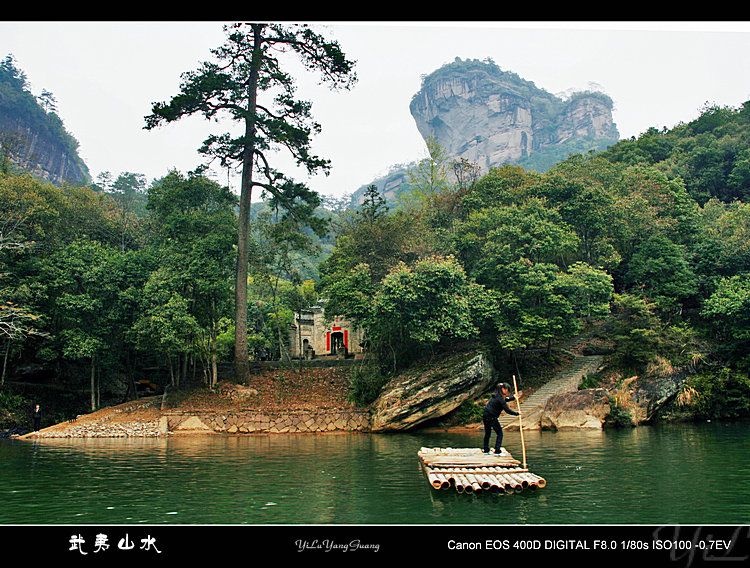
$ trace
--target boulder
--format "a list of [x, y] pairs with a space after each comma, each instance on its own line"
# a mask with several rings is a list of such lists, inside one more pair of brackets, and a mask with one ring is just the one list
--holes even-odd
[[493, 369], [486, 353], [477, 350], [452, 355], [427, 366], [407, 371], [391, 380], [373, 405], [371, 431], [392, 431], [407, 430], [431, 420], [442, 417], [459, 407], [463, 402], [480, 394], [492, 384]]
[[594, 389], [586, 389], [574, 392], [555, 395], [549, 398], [542, 413], [540, 420], [541, 428], [555, 430], [585, 428], [601, 429], [611, 411], [609, 394], [606, 389], [598, 388]]
[[624, 381], [620, 389], [616, 392], [614, 397], [618, 406], [629, 413], [634, 426], [649, 422], [663, 406], [679, 393], [688, 377], [685, 372], [670, 372], [661, 374], [649, 374], [630, 378]]
[[[541, 430], [541, 418], [544, 412], [544, 408], [535, 408], [528, 412], [522, 408], [523, 414], [523, 425], [524, 431], [531, 430]], [[507, 425], [503, 426], [504, 431], [519, 431], [519, 425], [517, 420], [515, 420]]]
[[207, 431], [211, 429], [203, 423], [200, 418], [196, 416], [192, 416], [180, 423], [175, 429], [181, 431]]

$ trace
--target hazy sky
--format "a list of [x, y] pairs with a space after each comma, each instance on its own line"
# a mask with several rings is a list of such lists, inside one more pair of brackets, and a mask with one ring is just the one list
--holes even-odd
[[[651, 126], [670, 126], [694, 118], [705, 102], [737, 106], [750, 97], [750, 23], [488, 23], [353, 23], [329, 23], [318, 30], [339, 41], [346, 54], [357, 62], [358, 84], [349, 92], [332, 92], [318, 85], [315, 75], [297, 71], [298, 95], [313, 102], [313, 114], [324, 130], [314, 140], [314, 151], [332, 161], [331, 175], [308, 178], [297, 171], [295, 175], [323, 194], [338, 195], [352, 191], [387, 170], [390, 165], [422, 158], [426, 149], [409, 112], [409, 101], [419, 88], [421, 76], [456, 58], [492, 58], [503, 69], [512, 71], [552, 93], [597, 82], [615, 100], [614, 118], [622, 137], [635, 136]], [[142, 130], [152, 102], [165, 101], [178, 92], [180, 73], [194, 69], [223, 39], [222, 22], [195, 23], [141, 22], [0, 22], [0, 58], [11, 52], [27, 75], [35, 95], [45, 88], [56, 95], [59, 112], [70, 132], [80, 141], [80, 153], [94, 177], [103, 170], [143, 172], [150, 179], [164, 175], [173, 166], [187, 172], [202, 162], [196, 151], [208, 132], [222, 132], [230, 122], [211, 125], [197, 115], [152, 131]], [[293, 171], [291, 160], [280, 154], [276, 161], [280, 170]]]

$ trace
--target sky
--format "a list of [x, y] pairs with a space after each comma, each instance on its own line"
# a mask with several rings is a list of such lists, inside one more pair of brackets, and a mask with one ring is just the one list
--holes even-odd
[[[484, 59], [490, 56], [498, 65], [552, 93], [596, 83], [614, 100], [613, 116], [622, 137], [636, 136], [651, 126], [668, 127], [694, 119], [706, 102], [736, 107], [750, 98], [750, 23], [548, 22], [315, 22], [316, 30], [338, 41], [348, 57], [356, 61], [357, 83], [351, 91], [332, 91], [318, 84], [319, 77], [290, 62], [301, 98], [312, 102], [312, 112], [323, 131], [314, 138], [313, 151], [333, 162], [330, 175], [306, 176], [283, 152], [274, 157], [275, 166], [325, 195], [342, 196], [384, 174], [391, 165], [424, 158], [427, 149], [409, 112], [409, 102], [420, 87], [421, 77], [458, 57]], [[46, 89], [56, 96], [59, 115], [80, 144], [79, 152], [95, 179], [101, 171], [144, 173], [150, 180], [164, 175], [173, 168], [188, 172], [203, 162], [197, 150], [209, 132], [220, 133], [233, 127], [228, 118], [215, 125], [196, 115], [148, 132], [142, 128], [154, 102], [167, 101], [178, 92], [181, 73], [197, 68], [223, 40], [222, 21], [204, 22], [0, 22], [0, 58], [11, 52], [28, 77], [34, 95]], [[238, 177], [217, 171], [216, 178], [238, 191]]]

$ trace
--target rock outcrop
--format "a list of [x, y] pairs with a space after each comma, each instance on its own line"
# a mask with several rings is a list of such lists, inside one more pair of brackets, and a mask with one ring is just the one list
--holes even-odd
[[428, 367], [408, 371], [392, 379], [386, 386], [383, 392], [373, 405], [372, 416], [372, 431], [391, 431], [408, 430], [427, 421], [442, 417], [460, 406], [463, 402], [480, 394], [490, 386], [493, 378], [493, 368], [486, 354], [481, 351], [471, 351], [450, 356], [440, 361], [431, 363]]
[[411, 100], [410, 110], [424, 139], [432, 137], [454, 158], [464, 158], [479, 165], [484, 170], [507, 163], [519, 163], [531, 167], [544, 165], [543, 155], [551, 153], [560, 160], [566, 156], [565, 147], [578, 151], [603, 148], [617, 141], [619, 135], [612, 118], [612, 101], [605, 93], [591, 91], [574, 93], [566, 101], [507, 71], [502, 71], [492, 60], [457, 60], [424, 77], [420, 91]]
[[74, 149], [54, 135], [47, 132], [38, 130], [28, 124], [22, 119], [5, 115], [0, 110], [0, 141], [6, 147], [11, 161], [16, 167], [29, 172], [33, 175], [51, 182], [57, 185], [68, 183], [75, 185], [84, 185], [92, 181], [87, 167]]
[[660, 375], [646, 375], [626, 379], [614, 395], [614, 399], [617, 406], [629, 415], [633, 425], [638, 425], [650, 422], [661, 408], [679, 393], [688, 377], [685, 372], [673, 372]]
[[602, 429], [611, 411], [609, 394], [606, 389], [598, 388], [596, 389], [588, 389], [556, 395], [550, 398], [541, 415], [539, 424], [542, 429], [556, 430], [590, 428], [595, 429]]
[[55, 107], [54, 96], [44, 91], [38, 98], [32, 94], [25, 74], [17, 66], [12, 56], [8, 56], [0, 62], [0, 160], [8, 159], [16, 167], [57, 184], [68, 183], [82, 185], [90, 182], [89, 170], [78, 154], [78, 142], [66, 129]]
[[635, 426], [648, 423], [653, 419], [659, 410], [679, 393], [687, 377], [686, 373], [673, 372], [660, 375], [647, 375], [625, 379], [616, 389], [609, 390], [601, 388], [583, 390], [556, 395], [550, 398], [541, 413], [524, 416], [524, 429], [550, 429], [554, 430], [580, 428], [602, 428], [608, 426]]

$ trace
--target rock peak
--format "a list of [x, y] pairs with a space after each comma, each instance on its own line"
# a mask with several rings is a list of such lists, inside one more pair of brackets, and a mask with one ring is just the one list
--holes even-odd
[[571, 153], [603, 149], [617, 141], [619, 134], [612, 118], [612, 99], [600, 90], [567, 93], [565, 99], [552, 94], [510, 71], [503, 70], [490, 58], [483, 60], [457, 58], [450, 63], [423, 77], [421, 87], [411, 100], [410, 110], [419, 131], [425, 140], [432, 136], [453, 158], [464, 158], [479, 165], [483, 171], [507, 163], [518, 163], [532, 169], [545, 170]]

